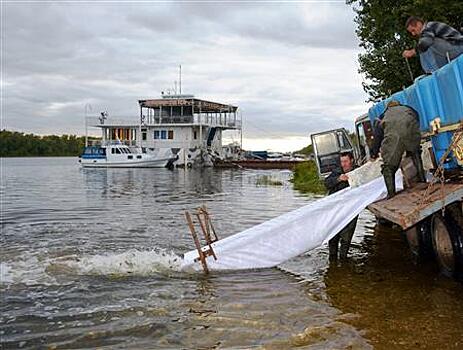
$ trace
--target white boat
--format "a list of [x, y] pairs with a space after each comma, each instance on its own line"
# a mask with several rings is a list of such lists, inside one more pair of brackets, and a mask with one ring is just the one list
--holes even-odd
[[229, 131], [241, 131], [241, 114], [236, 106], [196, 98], [192, 95], [179, 95], [163, 95], [159, 98], [142, 100], [138, 100], [139, 112], [139, 119], [120, 119], [109, 116], [106, 112], [102, 112], [100, 117], [86, 117], [86, 135], [88, 135], [88, 127], [95, 127], [100, 129], [102, 142], [113, 142], [117, 140], [130, 146], [136, 146], [145, 153], [150, 153], [152, 149], [157, 150], [165, 149], [178, 156], [173, 165], [179, 167], [201, 167], [212, 166], [215, 159], [224, 159], [224, 152], [222, 148], [223, 133]]
[[138, 148], [130, 147], [120, 142], [97, 146], [90, 146], [85, 148], [84, 152], [80, 157], [79, 161], [83, 167], [94, 168], [117, 168], [129, 167], [146, 168], [160, 168], [168, 166], [170, 162], [172, 162], [178, 158], [166, 149], [154, 151], [149, 153], [144, 153]]

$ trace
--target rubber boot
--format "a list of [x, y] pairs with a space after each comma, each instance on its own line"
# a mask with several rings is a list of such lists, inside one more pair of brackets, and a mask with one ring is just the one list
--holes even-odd
[[387, 190], [387, 199], [391, 198], [395, 195], [396, 191], [395, 182], [395, 173], [388, 167], [384, 167], [382, 170], [383, 175]]
[[339, 238], [339, 234], [329, 240], [328, 244], [329, 246], [329, 261], [337, 261], [338, 256]]
[[342, 260], [346, 260], [348, 256], [348, 253], [349, 249], [355, 230], [357, 222], [358, 217], [356, 217], [339, 233], [340, 239], [339, 259]]
[[422, 161], [420, 152], [413, 152], [411, 156], [412, 160], [413, 163], [417, 171], [417, 175], [419, 183], [420, 182], [426, 182], [425, 172], [424, 169]]

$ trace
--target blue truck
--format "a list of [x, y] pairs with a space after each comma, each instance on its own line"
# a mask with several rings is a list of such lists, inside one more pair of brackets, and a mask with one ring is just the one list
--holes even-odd
[[351, 137], [346, 129], [330, 130], [310, 135], [320, 176], [324, 177], [339, 165], [339, 154], [343, 152], [352, 152], [359, 166], [369, 160], [370, 151], [374, 140], [374, 120], [384, 113], [388, 101], [394, 100], [413, 108], [418, 112], [420, 119], [420, 127], [422, 134], [422, 155], [424, 164], [428, 171], [428, 183], [414, 183], [405, 158], [402, 164], [402, 170], [405, 175], [406, 189], [389, 200], [383, 200], [372, 204], [368, 208], [379, 220], [390, 222], [402, 228], [412, 253], [421, 260], [435, 258], [444, 274], [463, 280], [463, 55], [431, 74], [418, 77], [412, 85], [374, 104], [366, 113], [355, 120], [355, 134]]

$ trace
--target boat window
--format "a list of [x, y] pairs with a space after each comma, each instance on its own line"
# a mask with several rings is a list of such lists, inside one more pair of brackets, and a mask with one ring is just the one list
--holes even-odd
[[193, 137], [196, 141], [197, 137], [197, 131], [194, 131], [193, 133]]
[[154, 133], [154, 139], [159, 139], [160, 137], [160, 131], [159, 130], [155, 130]]
[[112, 148], [111, 151], [112, 154], [115, 154], [116, 153], [114, 148]]
[[128, 159], [133, 159], [133, 155], [128, 155]]
[[161, 130], [161, 139], [167, 139], [167, 134], [166, 130]]
[[121, 154], [121, 152], [119, 148], [116, 148], [115, 151], [116, 154]]
[[137, 155], [137, 159], [141, 159], [143, 157], [141, 155]]
[[169, 130], [168, 133], [168, 139], [174, 139], [174, 132], [173, 130]]
[[146, 141], [147, 139], [147, 133], [146, 132], [142, 132], [142, 140]]

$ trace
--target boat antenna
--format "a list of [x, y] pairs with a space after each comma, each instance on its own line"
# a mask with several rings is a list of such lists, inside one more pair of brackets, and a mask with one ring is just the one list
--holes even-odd
[[182, 75], [182, 68], [180, 63], [179, 68], [179, 93], [181, 96], [182, 92], [182, 79], [181, 81]]

